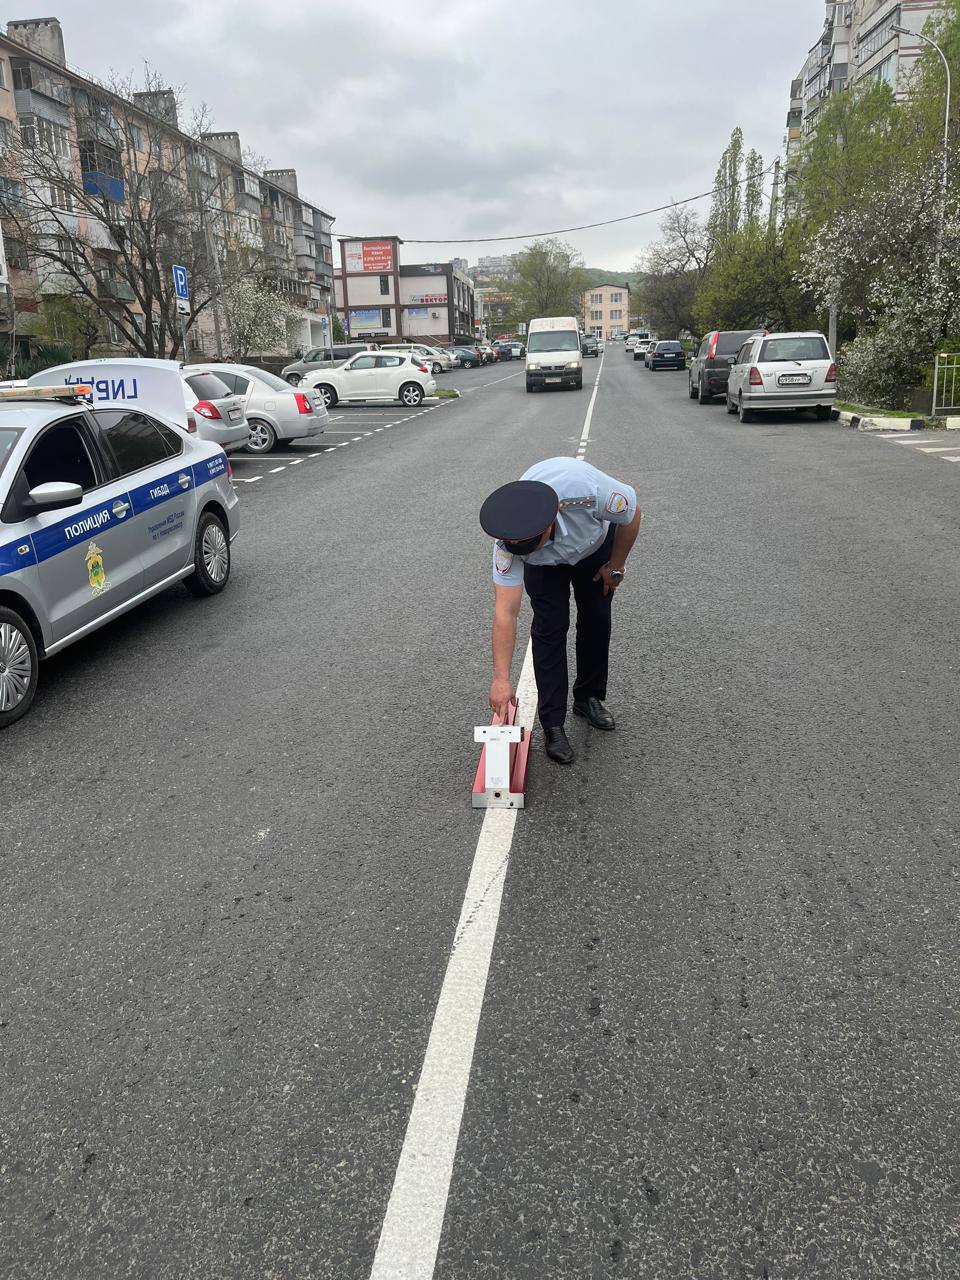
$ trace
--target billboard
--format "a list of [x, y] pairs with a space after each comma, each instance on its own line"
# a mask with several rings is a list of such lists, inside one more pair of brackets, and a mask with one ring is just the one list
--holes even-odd
[[350, 309], [349, 314], [349, 328], [351, 335], [363, 332], [382, 330], [384, 328], [382, 312], [380, 308], [372, 309]]
[[412, 295], [410, 301], [415, 304], [431, 304], [436, 305], [443, 304], [447, 304], [448, 296], [446, 292], [442, 293], [425, 293]]
[[344, 260], [346, 273], [388, 273], [394, 271], [393, 243], [388, 240], [347, 241], [344, 246]]

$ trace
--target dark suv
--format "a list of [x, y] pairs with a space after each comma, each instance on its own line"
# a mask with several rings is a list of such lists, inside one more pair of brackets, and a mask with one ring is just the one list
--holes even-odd
[[593, 356], [599, 359], [599, 345], [596, 336], [589, 334], [583, 334], [581, 338], [581, 349], [583, 357]]
[[725, 395], [729, 378], [730, 369], [741, 346], [752, 337], [762, 335], [766, 330], [756, 328], [751, 330], [735, 331], [712, 331], [706, 335], [692, 358], [689, 375], [689, 397], [698, 399], [700, 404], [707, 404], [716, 396]]

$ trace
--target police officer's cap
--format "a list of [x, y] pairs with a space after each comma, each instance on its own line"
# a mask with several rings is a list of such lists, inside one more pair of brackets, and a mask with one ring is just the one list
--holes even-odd
[[487, 497], [480, 510], [480, 524], [487, 534], [509, 544], [521, 544], [532, 541], [538, 541], [555, 520], [559, 509], [559, 500], [554, 488], [540, 481], [520, 480], [503, 485]]

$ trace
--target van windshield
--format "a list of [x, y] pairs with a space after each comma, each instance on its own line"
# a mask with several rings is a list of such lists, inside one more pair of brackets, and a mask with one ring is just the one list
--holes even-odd
[[551, 351], [578, 351], [580, 346], [577, 331], [544, 331], [530, 334], [527, 343], [527, 353]]

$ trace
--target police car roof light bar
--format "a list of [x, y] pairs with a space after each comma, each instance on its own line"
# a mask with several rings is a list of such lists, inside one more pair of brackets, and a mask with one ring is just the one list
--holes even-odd
[[484, 743], [472, 791], [472, 808], [525, 808], [525, 790], [531, 737], [529, 732], [516, 723], [517, 705], [511, 703], [506, 721], [502, 721], [495, 715], [492, 725], [476, 726], [474, 732], [475, 741]]
[[84, 384], [43, 386], [11, 386], [0, 384], [0, 400], [19, 400], [52, 399], [72, 403], [91, 397], [93, 390], [92, 386]]

